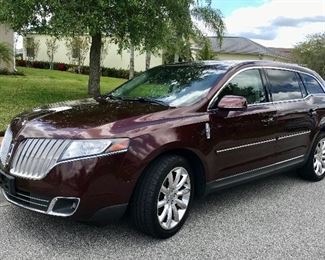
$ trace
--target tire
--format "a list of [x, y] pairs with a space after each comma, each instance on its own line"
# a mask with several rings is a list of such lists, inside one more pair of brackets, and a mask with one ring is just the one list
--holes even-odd
[[[156, 160], [149, 166], [140, 180], [136, 188], [131, 205], [131, 217], [136, 228], [147, 234], [157, 238], [167, 238], [172, 236], [179, 231], [186, 220], [193, 199], [194, 189], [194, 181], [192, 169], [186, 159], [180, 156], [174, 155], [166, 155]], [[178, 184], [175, 189], [175, 183]]]
[[319, 181], [323, 179], [325, 175], [325, 134], [321, 133], [316, 139], [314, 143], [308, 159], [305, 165], [300, 169], [299, 168], [299, 173], [301, 177], [307, 180], [314, 181]]

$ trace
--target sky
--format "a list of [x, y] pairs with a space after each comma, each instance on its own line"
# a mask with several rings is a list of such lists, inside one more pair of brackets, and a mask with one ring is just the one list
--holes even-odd
[[[233, 36], [241, 36], [246, 37], [263, 45], [269, 47], [277, 47], [292, 48], [296, 44], [306, 39], [307, 35], [315, 33], [325, 32], [325, 0], [212, 0], [213, 7], [218, 9], [222, 12], [226, 26], [226, 35]], [[210, 32], [206, 31], [207, 34], [214, 35]]]

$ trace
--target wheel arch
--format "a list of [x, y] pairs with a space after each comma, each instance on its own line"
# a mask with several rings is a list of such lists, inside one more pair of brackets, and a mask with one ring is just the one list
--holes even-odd
[[[142, 178], [144, 178], [145, 173], [148, 168], [160, 158], [164, 156], [171, 155], [176, 155], [184, 157], [189, 163], [194, 174], [194, 181], [195, 197], [201, 197], [205, 194], [206, 182], [207, 170], [200, 156], [190, 149], [186, 148], [170, 148], [172, 149], [165, 150], [158, 154], [156, 154], [144, 168], [141, 172], [141, 173], [135, 185], [135, 187], [133, 193], [136, 189]], [[132, 195], [131, 197], [133, 197], [133, 194]]]

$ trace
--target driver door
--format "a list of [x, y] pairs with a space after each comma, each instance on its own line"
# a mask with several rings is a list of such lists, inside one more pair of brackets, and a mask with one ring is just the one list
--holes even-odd
[[233, 95], [245, 97], [247, 101], [248, 105], [246, 109], [237, 110], [225, 109], [217, 109], [210, 110], [211, 138], [214, 148], [214, 163], [215, 174], [214, 179], [226, 178], [234, 175], [248, 173], [276, 163], [275, 149], [275, 145], [277, 129], [275, 120], [276, 110], [272, 103], [268, 102], [268, 95], [262, 79], [262, 75], [260, 69], [251, 69], [241, 72], [233, 77], [221, 91], [218, 96], [217, 104], [224, 95]]

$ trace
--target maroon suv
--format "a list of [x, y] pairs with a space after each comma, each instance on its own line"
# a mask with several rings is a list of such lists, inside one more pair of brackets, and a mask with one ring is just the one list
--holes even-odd
[[49, 215], [68, 217], [83, 221], [104, 221], [122, 216], [128, 210], [136, 227], [148, 234], [158, 237], [168, 237], [176, 233], [185, 221], [194, 197], [296, 166], [304, 178], [319, 182], [324, 176], [325, 168], [325, 100], [323, 79], [313, 71], [294, 65], [261, 61], [215, 61], [161, 66], [151, 69], [107, 94], [97, 98], [54, 104], [22, 114], [14, 118], [7, 130], [1, 148], [0, 160], [1, 184], [5, 198], [15, 205]]

